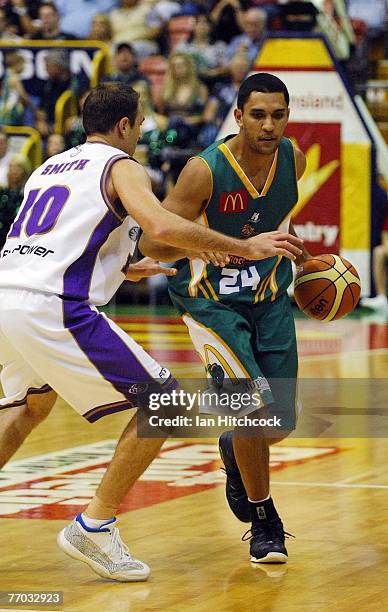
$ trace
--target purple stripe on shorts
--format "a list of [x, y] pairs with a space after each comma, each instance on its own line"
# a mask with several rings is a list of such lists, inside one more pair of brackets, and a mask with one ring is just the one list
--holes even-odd
[[97, 410], [94, 408], [87, 413], [83, 415], [90, 423], [93, 423], [105, 416], [133, 408], [137, 406], [132, 402], [128, 401], [126, 402], [121, 402], [118, 404], [114, 404], [108, 407], [100, 407], [100, 410]]
[[[159, 381], [154, 380], [138, 359], [117, 333], [112, 329], [104, 317], [93, 309], [85, 302], [63, 299], [63, 308], [64, 324], [89, 360], [106, 380], [112, 384], [114, 388], [125, 396], [129, 401], [133, 401], [135, 405], [139, 397], [147, 396], [147, 392], [151, 392], [157, 389], [162, 390], [163, 380]], [[172, 383], [167, 385], [168, 391], [173, 387]]]
[[70, 298], [82, 300], [87, 300], [89, 296], [89, 288], [96, 260], [100, 249], [107, 239], [112, 231], [121, 225], [121, 221], [117, 219], [111, 211], [108, 211], [101, 221], [95, 228], [84, 251], [79, 258], [72, 263], [67, 269], [64, 275], [63, 286], [63, 296]]

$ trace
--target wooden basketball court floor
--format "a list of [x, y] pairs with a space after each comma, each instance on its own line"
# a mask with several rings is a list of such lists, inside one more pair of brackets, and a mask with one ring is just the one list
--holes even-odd
[[[388, 610], [388, 475], [388, 439], [381, 436], [372, 438], [292, 438], [272, 448], [272, 493], [287, 530], [296, 536], [288, 541], [289, 559], [288, 565], [252, 565], [248, 560], [248, 543], [240, 541], [246, 527], [231, 515], [224, 499], [224, 481], [215, 440], [168, 440], [160, 455], [126, 499], [119, 517], [120, 533], [134, 555], [150, 564], [153, 573], [147, 583], [121, 584], [102, 580], [87, 567], [66, 557], [56, 546], [56, 533], [88, 502], [114, 447], [114, 443], [130, 416], [124, 412], [89, 426], [59, 399], [50, 416], [31, 436], [0, 475], [1, 560], [0, 591], [64, 591], [64, 605], [2, 605], [1, 609], [60, 610], [79, 612], [118, 612], [155, 610], [182, 611], [308, 611]], [[388, 325], [385, 319], [371, 316], [360, 320], [351, 319], [324, 325], [308, 320], [297, 320], [301, 376], [313, 378], [350, 378], [383, 379], [388, 374]], [[144, 315], [118, 316], [121, 325], [179, 377], [202, 375], [202, 368], [183, 325], [177, 317]]]

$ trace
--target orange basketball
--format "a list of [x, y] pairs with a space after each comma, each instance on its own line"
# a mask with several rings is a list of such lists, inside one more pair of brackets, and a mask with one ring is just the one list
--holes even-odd
[[332, 254], [317, 255], [312, 259], [305, 261], [296, 276], [294, 284], [294, 298], [299, 308], [309, 317], [322, 321], [329, 321], [339, 319], [350, 313], [356, 306], [360, 297], [361, 286], [359, 276], [353, 265], [341, 256]]

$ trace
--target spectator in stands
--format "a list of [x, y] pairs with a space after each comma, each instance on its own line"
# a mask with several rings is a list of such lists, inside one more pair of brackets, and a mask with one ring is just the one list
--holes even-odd
[[40, 106], [37, 116], [36, 126], [43, 137], [47, 137], [53, 129], [55, 118], [55, 105], [60, 95], [65, 91], [70, 89], [77, 95], [77, 84], [75, 78], [71, 76], [70, 69], [69, 56], [68, 52], [62, 49], [55, 49], [47, 54], [45, 59], [48, 78], [43, 87]]
[[225, 83], [220, 83], [214, 87], [204, 110], [204, 125], [199, 136], [200, 145], [207, 148], [216, 138], [219, 131], [226, 117], [236, 98], [239, 87], [246, 76], [250, 66], [250, 61], [246, 55], [242, 53], [238, 53], [233, 58], [230, 65], [230, 74], [229, 81]]
[[96, 14], [106, 13], [108, 15], [117, 4], [116, 0], [55, 0], [55, 4], [59, 12], [61, 19], [61, 23], [64, 30], [72, 33], [77, 37], [81, 39], [87, 38], [92, 25], [92, 21]]
[[28, 0], [28, 3], [24, 0], [8, 0], [8, 2], [2, 4], [6, 12], [7, 25], [7, 29], [15, 35], [27, 37], [33, 34], [36, 30], [36, 26], [33, 24], [38, 15], [38, 8], [40, 4], [40, 0]]
[[214, 41], [212, 34], [212, 22], [209, 16], [205, 14], [200, 14], [195, 19], [195, 24], [193, 32], [188, 41], [180, 43], [176, 46], [175, 51], [190, 54], [194, 59], [196, 63], [199, 76], [204, 82], [209, 84], [217, 78], [225, 76], [228, 72], [228, 68], [225, 62], [225, 55], [227, 47], [226, 43], [222, 41]]
[[161, 104], [161, 112], [169, 117], [169, 127], [177, 130], [178, 134], [178, 138], [183, 144], [188, 146], [194, 143], [203, 121], [203, 111], [208, 98], [208, 92], [206, 86], [199, 80], [194, 61], [190, 55], [182, 53], [173, 53], [169, 59], [165, 83], [162, 91]]
[[159, 49], [155, 40], [159, 33], [159, 28], [149, 28], [146, 22], [146, 16], [150, 8], [149, 4], [141, 0], [120, 0], [119, 7], [111, 12], [111, 20], [113, 32], [113, 40], [116, 44], [122, 41], [130, 42], [134, 47], [139, 57], [142, 57], [158, 53]]
[[172, 0], [160, 0], [150, 8], [146, 14], [145, 19], [147, 27], [151, 29], [154, 33], [155, 39], [158, 43], [160, 52], [167, 54], [168, 44], [166, 33], [166, 27], [170, 19], [180, 13], [181, 6], [180, 3]]
[[142, 126], [142, 134], [139, 142], [142, 143], [148, 132], [157, 129], [162, 130], [166, 129], [168, 122], [168, 117], [157, 112], [153, 104], [150, 84], [142, 78], [132, 85], [135, 90], [139, 93], [143, 111], [144, 119]]
[[24, 58], [18, 52], [12, 52], [7, 54], [5, 61], [6, 69], [0, 87], [0, 125], [22, 125], [26, 107], [32, 104], [25, 90], [20, 77], [24, 67]]
[[386, 0], [373, 0], [373, 2], [368, 2], [365, 0], [347, 0], [347, 11], [350, 18], [364, 21], [368, 26], [369, 30], [368, 34], [374, 36], [379, 32], [386, 30], [388, 18], [388, 6]]
[[[60, 18], [58, 10], [54, 4], [50, 2], [42, 2], [39, 8], [39, 19], [41, 23], [41, 27], [31, 36], [31, 39], [36, 40], [70, 40], [78, 38], [72, 33], [66, 32], [61, 30]], [[82, 21], [82, 15], [80, 15], [80, 21]]]
[[65, 148], [67, 149], [84, 143], [86, 139], [86, 135], [84, 130], [82, 118], [82, 112], [85, 101], [87, 97], [91, 90], [86, 90], [82, 95], [79, 100], [79, 110], [78, 115], [70, 117], [66, 120], [65, 125]]
[[5, 186], [7, 183], [8, 170], [9, 162], [12, 156], [8, 149], [9, 140], [8, 135], [4, 128], [0, 127], [0, 187]]
[[133, 86], [140, 81], [147, 81], [146, 77], [141, 73], [139, 72], [138, 67], [137, 56], [133, 45], [123, 42], [117, 45], [113, 60], [114, 68], [111, 74], [103, 79], [105, 82], [108, 81], [124, 82], [132, 86]]
[[163, 150], [165, 162], [162, 167], [166, 175], [166, 188], [169, 189], [176, 180], [182, 168], [189, 158], [198, 151], [197, 137], [203, 122], [203, 112], [208, 96], [207, 88], [199, 79], [197, 74], [194, 60], [190, 55], [181, 53], [173, 53], [169, 59], [166, 80], [162, 91], [161, 102], [161, 110], [169, 119], [166, 140], [172, 145]]
[[0, 8], [0, 40], [4, 41], [11, 40], [18, 40], [21, 38], [15, 34], [7, 18], [7, 14], [4, 8]]
[[133, 88], [139, 93], [144, 117], [141, 136], [137, 148], [135, 158], [144, 165], [150, 177], [153, 191], [159, 198], [163, 198], [164, 194], [163, 188], [164, 176], [160, 168], [162, 163], [160, 155], [161, 151], [161, 143], [165, 138], [165, 131], [167, 127], [168, 121], [167, 117], [158, 113], [153, 104], [151, 91], [149, 83], [143, 80], [134, 84]]
[[215, 4], [210, 14], [213, 24], [213, 32], [216, 40], [221, 40], [229, 44], [233, 38], [242, 33], [242, 17], [243, 13], [241, 4], [239, 0], [218, 0]]
[[251, 0], [250, 5], [256, 7], [258, 7], [266, 12], [267, 18], [267, 25], [274, 19], [280, 19], [281, 11], [281, 7], [278, 2], [278, 0]]
[[97, 13], [93, 18], [90, 31], [87, 36], [87, 39], [91, 40], [95, 40], [103, 42], [110, 46], [113, 39], [113, 35], [111, 21], [109, 16], [105, 14], [101, 13]]
[[47, 139], [46, 143], [45, 152], [45, 159], [61, 153], [65, 150], [65, 141], [64, 137], [60, 134], [50, 134]]
[[264, 34], [266, 26], [266, 12], [259, 8], [249, 8], [244, 14], [242, 18], [243, 34], [236, 37], [229, 44], [226, 54], [226, 61], [228, 62], [238, 53], [246, 53], [252, 64], [257, 56], [258, 50]]
[[8, 232], [13, 222], [23, 200], [23, 192], [24, 186], [31, 172], [31, 165], [27, 157], [21, 154], [16, 154], [11, 157], [9, 164], [7, 179], [7, 185], [0, 188], [0, 248], [3, 246]]
[[[325, 0], [314, 0], [314, 7], [319, 9], [316, 20], [317, 24], [315, 31], [323, 33], [328, 39], [333, 49], [334, 53], [338, 59], [344, 62], [349, 59], [350, 55], [351, 47], [355, 42], [354, 32], [348, 17], [343, 3], [338, 0], [329, 3]], [[294, 5], [298, 3], [294, 0]], [[312, 4], [312, 1], [306, 4]]]

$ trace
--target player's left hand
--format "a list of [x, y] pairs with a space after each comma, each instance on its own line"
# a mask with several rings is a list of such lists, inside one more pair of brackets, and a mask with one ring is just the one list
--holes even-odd
[[163, 274], [167, 276], [174, 276], [177, 272], [177, 268], [171, 268], [162, 266], [159, 262], [149, 257], [145, 257], [134, 264], [130, 264], [127, 271], [126, 276], [126, 280], [136, 282], [141, 280], [142, 278], [149, 277], [159, 274]]

